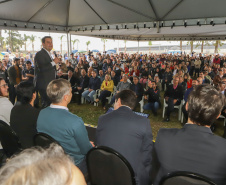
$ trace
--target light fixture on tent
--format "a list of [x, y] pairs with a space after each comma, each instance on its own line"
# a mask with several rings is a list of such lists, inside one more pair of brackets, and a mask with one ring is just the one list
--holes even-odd
[[161, 27], [164, 27], [164, 24], [162, 20]]
[[24, 27], [27, 28], [27, 25], [25, 23]]
[[146, 24], [144, 24], [144, 28], [146, 28]]
[[117, 26], [116, 24], [116, 29], [119, 30], [118, 24]]
[[198, 21], [197, 24], [199, 26], [201, 26], [200, 21]]
[[127, 25], [125, 25], [125, 29], [127, 29]]
[[87, 31], [87, 27], [85, 27], [85, 31]]
[[134, 25], [134, 29], [136, 29], [136, 27], [138, 26]]
[[57, 26], [56, 29], [55, 27], [56, 31], [58, 30]]
[[49, 30], [51, 30], [50, 26], [49, 25]]
[[225, 23], [226, 25], [226, 21], [225, 19]]
[[42, 24], [41, 30], [43, 30], [44, 29]]
[[153, 25], [155, 29], [156, 26], [156, 22], [155, 21]]
[[101, 25], [99, 31], [102, 30], [102, 26]]
[[107, 27], [108, 31], [110, 28], [109, 24]]
[[8, 23], [4, 22], [4, 26], [7, 26], [7, 24]]
[[17, 24], [15, 22], [14, 26], [17, 27]]
[[184, 27], [187, 27], [187, 22], [185, 20], [184, 25]]
[[80, 31], [80, 28], [78, 28], [78, 31]]
[[210, 23], [210, 25], [215, 26], [212, 24], [214, 24], [213, 20], [211, 20]]
[[173, 22], [172, 26], [171, 24], [171, 29], [175, 26], [175, 22]]
[[34, 24], [33, 28], [35, 29], [36, 27]]
[[137, 26], [137, 30], [139, 31], [139, 26]]

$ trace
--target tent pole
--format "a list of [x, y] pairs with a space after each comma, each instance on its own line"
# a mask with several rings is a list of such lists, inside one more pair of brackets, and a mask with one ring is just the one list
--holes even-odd
[[69, 32], [70, 37], [69, 41], [70, 39], [70, 52], [72, 52], [72, 48], [71, 39], [71, 34]]
[[70, 40], [69, 31], [67, 34], [67, 49], [68, 55], [69, 57], [70, 49]]

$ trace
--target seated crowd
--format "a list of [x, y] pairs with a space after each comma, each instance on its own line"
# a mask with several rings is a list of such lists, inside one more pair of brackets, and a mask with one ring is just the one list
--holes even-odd
[[[0, 181], [10, 185], [19, 180], [23, 184], [29, 181], [30, 166], [40, 172], [40, 177], [47, 178], [40, 170], [41, 162], [49, 168], [53, 173], [68, 175], [62, 172], [52, 170], [54, 164], [63, 168], [66, 173], [70, 171], [73, 175], [62, 177], [62, 181], [69, 178], [78, 180], [79, 184], [84, 184], [84, 178], [80, 176], [79, 168], [85, 177], [88, 173], [86, 161], [86, 156], [89, 150], [94, 147], [94, 143], [90, 141], [82, 119], [68, 111], [68, 104], [76, 100], [79, 105], [82, 98], [91, 104], [101, 102], [104, 109], [114, 104], [114, 111], [100, 117], [96, 131], [96, 146], [107, 146], [117, 151], [125, 157], [134, 169], [136, 184], [141, 185], [147, 185], [152, 183], [158, 185], [162, 177], [174, 171], [189, 171], [201, 174], [211, 179], [218, 184], [222, 185], [226, 183], [226, 167], [224, 159], [226, 154], [226, 139], [213, 134], [210, 127], [221, 114], [226, 116], [225, 103], [226, 62], [217, 55], [211, 61], [211, 56], [194, 56], [152, 55], [148, 56], [136, 54], [129, 56], [125, 54], [105, 56], [100, 54], [96, 57], [90, 55], [88, 59], [84, 56], [76, 57], [72, 54], [65, 62], [61, 61], [57, 67], [57, 79], [50, 82], [47, 87], [47, 94], [51, 102], [50, 106], [41, 110], [34, 108], [37, 97], [35, 89], [29, 80], [29, 74], [26, 79], [23, 75], [23, 71], [29, 71], [31, 63], [27, 66], [19, 65], [20, 59], [16, 57], [7, 71], [8, 77], [0, 78], [0, 119], [10, 125], [17, 135], [25, 151], [9, 161], [0, 170]], [[164, 91], [164, 102], [168, 104], [164, 121], [169, 123], [171, 114], [176, 106], [184, 102], [182, 110], [187, 121], [182, 129], [160, 129], [155, 144], [153, 139], [150, 120], [133, 112], [141, 101], [148, 100], [143, 109], [151, 111], [156, 116], [161, 105], [160, 91]], [[62, 147], [65, 153], [70, 156], [77, 168], [71, 162], [66, 156], [59, 157], [50, 149], [45, 151], [28, 149], [33, 145], [33, 137], [38, 132], [43, 132], [54, 138]], [[152, 168], [153, 159], [152, 154], [155, 150], [160, 167], [155, 178], [151, 179], [150, 174], [156, 169]], [[20, 76], [10, 76], [10, 70], [16, 70]], [[52, 163], [51, 155], [59, 159], [56, 163]], [[50, 155], [47, 161], [43, 162], [43, 155]], [[29, 162], [21, 161], [24, 157], [32, 158]], [[38, 180], [36, 174], [33, 180]], [[109, 102], [106, 97], [111, 97]], [[10, 102], [8, 99], [8, 87]], [[24, 169], [19, 171], [15, 169]]]

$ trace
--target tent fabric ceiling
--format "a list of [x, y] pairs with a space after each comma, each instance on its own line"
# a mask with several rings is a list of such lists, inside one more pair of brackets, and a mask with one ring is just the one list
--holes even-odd
[[[17, 29], [43, 31], [52, 30], [50, 31], [67, 32], [74, 34], [98, 37], [103, 37], [116, 38], [120, 36], [122, 37], [126, 35], [129, 40], [147, 38], [166, 38], [171, 36], [179, 38], [183, 36], [184, 38], [190, 35], [193, 37], [205, 37], [210, 35], [216, 39], [219, 36], [223, 37], [226, 32], [221, 32], [217, 29], [220, 25], [225, 24], [226, 16], [225, 10], [226, 4], [225, 0], [153, 0], [0, 0], [0, 27], [3, 28], [7, 26], [10, 29]], [[120, 32], [116, 29], [116, 25], [120, 29], [127, 25], [133, 29], [133, 25], [139, 28], [143, 28], [145, 24], [152, 29], [145, 28], [146, 30], [141, 29], [130, 31], [127, 28]], [[212, 28], [208, 28], [212, 32], [208, 35], [205, 26], [195, 28], [194, 26], [198, 20], [204, 25], [217, 24]], [[184, 26], [185, 21], [189, 26], [185, 29], [179, 28]], [[99, 32], [95, 29], [102, 27]], [[171, 29], [172, 24], [175, 28]], [[211, 34], [216, 31], [216, 34]], [[162, 24], [164, 27], [160, 28]]]

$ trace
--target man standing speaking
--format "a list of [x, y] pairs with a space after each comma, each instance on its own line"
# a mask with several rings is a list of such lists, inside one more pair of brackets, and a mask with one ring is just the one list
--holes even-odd
[[50, 101], [47, 95], [46, 90], [47, 87], [50, 81], [54, 80], [56, 77], [55, 68], [56, 70], [55, 66], [59, 61], [57, 57], [56, 57], [53, 59], [50, 53], [53, 47], [52, 39], [50, 36], [46, 36], [42, 38], [42, 44], [43, 48], [38, 52], [37, 53], [34, 59], [35, 63], [35, 75], [34, 82], [36, 89], [39, 93], [41, 97], [42, 107], [43, 108], [44, 108], [50, 105], [51, 102]]

